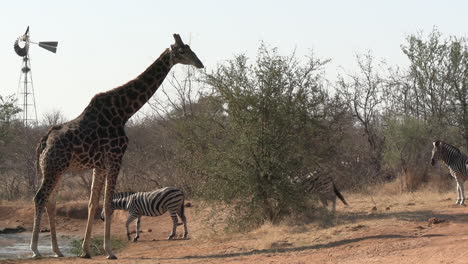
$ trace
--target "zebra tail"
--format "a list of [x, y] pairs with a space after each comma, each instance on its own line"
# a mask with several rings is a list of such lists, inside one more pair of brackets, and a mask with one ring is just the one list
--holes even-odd
[[334, 192], [339, 199], [347, 206], [348, 206], [348, 204], [341, 193], [339, 191], [336, 187], [334, 183], [333, 182], [333, 186]]

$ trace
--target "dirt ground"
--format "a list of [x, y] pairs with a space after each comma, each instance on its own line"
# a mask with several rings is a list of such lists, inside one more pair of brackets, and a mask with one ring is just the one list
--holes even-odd
[[[227, 234], [208, 227], [203, 217], [204, 211], [195, 201], [193, 207], [187, 208], [188, 224], [190, 235], [188, 240], [181, 239], [170, 241], [165, 240], [170, 230], [171, 223], [169, 215], [153, 218], [142, 218], [142, 233], [138, 243], [129, 243], [127, 247], [116, 254], [119, 259], [111, 261], [100, 255], [89, 260], [76, 257], [8, 260], [2, 260], [0, 263], [155, 263], [340, 263], [426, 263], [468, 263], [468, 208], [453, 205], [455, 193], [437, 194], [428, 191], [409, 194], [381, 196], [345, 195], [350, 205], [345, 208], [341, 203], [337, 207], [337, 214], [313, 223], [299, 225], [290, 223], [274, 226], [267, 224], [256, 230], [241, 234]], [[21, 224], [30, 232], [33, 219], [33, 211], [30, 204], [4, 204], [0, 208], [0, 227], [14, 227]], [[82, 237], [85, 229], [85, 220], [60, 215], [57, 223], [59, 235]], [[114, 236], [125, 240], [124, 223], [127, 215], [119, 212], [114, 219], [112, 228]], [[100, 220], [95, 220], [94, 234], [103, 234], [103, 225]], [[47, 227], [47, 217], [44, 217], [44, 227]], [[182, 226], [177, 230], [182, 233]]]

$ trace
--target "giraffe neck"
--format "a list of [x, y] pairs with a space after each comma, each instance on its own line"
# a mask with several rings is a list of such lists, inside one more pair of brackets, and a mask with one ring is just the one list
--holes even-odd
[[81, 115], [106, 121], [104, 123], [108, 122], [114, 125], [125, 125], [129, 118], [135, 114], [152, 96], [157, 90], [166, 77], [173, 65], [171, 55], [171, 49], [166, 49], [154, 63], [150, 65], [147, 69], [136, 78], [121, 86], [106, 92], [95, 95], [91, 102]]
[[124, 119], [128, 120], [135, 113], [150, 99], [160, 86], [173, 66], [171, 56], [172, 55], [170, 49], [166, 49], [155, 62], [151, 65], [141, 74], [135, 79], [117, 89], [121, 95], [126, 96], [127, 100], [127, 104], [122, 106], [125, 108]]

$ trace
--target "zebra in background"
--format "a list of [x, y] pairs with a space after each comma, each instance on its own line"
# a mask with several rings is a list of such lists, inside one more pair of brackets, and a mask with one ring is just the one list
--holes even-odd
[[307, 193], [313, 194], [317, 194], [320, 200], [324, 207], [328, 208], [328, 201], [332, 201], [333, 209], [333, 214], [336, 210], [336, 196], [348, 207], [348, 204], [343, 196], [336, 187], [336, 186], [331, 176], [325, 175], [321, 175], [318, 173], [309, 173], [306, 177], [297, 181], [296, 182], [302, 186]]
[[438, 140], [433, 143], [433, 147], [431, 161], [431, 165], [434, 166], [437, 160], [441, 160], [444, 165], [449, 169], [451, 176], [455, 178], [457, 185], [457, 197], [456, 204], [463, 205], [465, 200], [464, 189], [464, 182], [468, 177], [467, 164], [468, 166], [468, 156], [464, 154], [457, 148], [447, 143]]
[[[141, 216], [158, 216], [162, 215], [167, 211], [169, 211], [173, 222], [172, 232], [168, 238], [169, 240], [174, 238], [176, 234], [176, 229], [178, 225], [178, 215], [181, 219], [184, 226], [184, 231], [183, 238], [187, 238], [188, 232], [184, 208], [184, 203], [185, 197], [183, 192], [179, 189], [172, 187], [166, 187], [150, 192], [134, 192], [116, 193], [113, 197], [111, 205], [113, 210], [125, 210], [129, 212], [129, 216], [126, 222], [127, 239], [130, 240], [130, 236], [129, 225], [137, 218], [136, 229], [136, 234], [133, 240], [134, 242], [138, 241], [141, 222]], [[101, 220], [104, 220], [104, 209], [101, 214]]]

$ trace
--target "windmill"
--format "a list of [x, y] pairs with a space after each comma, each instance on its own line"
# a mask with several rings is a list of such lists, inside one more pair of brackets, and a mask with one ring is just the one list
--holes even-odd
[[22, 111], [21, 114], [21, 119], [24, 125], [27, 126], [32, 123], [33, 125], [37, 124], [37, 115], [34, 92], [32, 79], [30, 58], [29, 55], [29, 48], [30, 44], [35, 44], [51, 52], [56, 53], [58, 42], [54, 41], [34, 42], [30, 40], [29, 29], [29, 25], [24, 34], [17, 38], [14, 44], [14, 49], [16, 54], [22, 57], [22, 64], [17, 94], [18, 102]]

